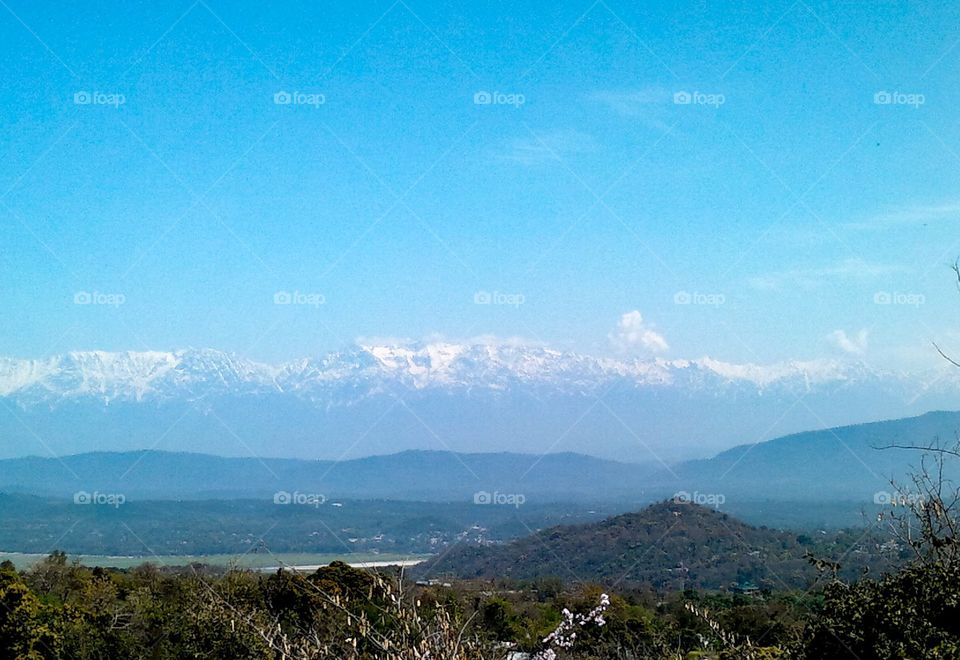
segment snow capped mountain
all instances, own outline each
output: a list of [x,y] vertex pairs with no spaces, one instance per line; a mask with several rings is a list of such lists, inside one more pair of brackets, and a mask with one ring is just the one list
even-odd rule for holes
[[574,451],[623,460],[645,462],[704,457],[730,447],[803,430],[919,414],[933,409],[954,409],[960,401],[960,381],[954,371],[931,374],[905,374],[880,371],[859,363],[828,361],[793,361],[767,365],[728,363],[709,358],[686,360],[601,358],[540,347],[510,344],[426,342],[400,345],[358,344],[329,354],[272,365],[209,349],[168,352],[75,352],[38,360],[0,358],[0,457],[151,448],[198,451],[218,454],[328,458],[352,457],[414,449],[449,449],[465,451]]
[[246,360],[214,350],[185,350],[174,352],[137,352],[129,351],[113,353],[100,351],[75,352],[40,360],[0,359],[0,396],[11,397],[21,404],[48,403],[81,398],[92,398],[108,403],[114,401],[140,401],[146,399],[181,396],[198,397],[214,393],[253,391],[274,386],[275,368]]
[[313,400],[341,389],[361,396],[399,389],[421,390],[430,388],[506,390],[519,386],[550,388],[560,392],[595,393],[616,382],[636,387],[691,388],[746,386],[759,390],[782,387],[801,392],[823,384],[898,380],[906,377],[872,370],[863,365],[830,361],[787,362],[768,365],[726,363],[709,358],[694,360],[621,360],[592,357],[545,348],[510,345],[438,343],[393,346],[383,345],[358,345],[315,358],[307,358],[273,366],[211,349],[191,349],[172,352],[74,352],[39,360],[0,359],[0,396],[12,398],[20,404],[49,403],[87,397],[107,402],[272,392],[289,393]]

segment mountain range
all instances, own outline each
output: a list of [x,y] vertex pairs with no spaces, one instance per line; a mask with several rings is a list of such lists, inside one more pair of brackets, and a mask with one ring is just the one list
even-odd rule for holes
[[[121,493],[128,501],[158,499],[271,499],[277,493],[321,494],[326,498],[406,500],[516,506],[562,502],[609,503],[631,507],[674,496],[770,524],[859,524],[862,514],[888,502],[900,491],[910,494],[910,473],[921,466],[922,452],[893,446],[927,446],[935,442],[952,443],[960,426],[960,412],[933,412],[916,417],[810,431],[729,449],[709,459],[684,461],[668,465],[657,463],[633,464],[566,452],[539,455],[516,453],[461,453],[427,450],[409,450],[393,454],[338,461],[265,458],[235,458],[159,451],[97,452],[54,458],[29,457],[0,460],[0,492],[70,498],[77,492]],[[956,479],[960,475],[953,461],[946,464],[945,476]]]
[[[509,453],[459,454],[450,452],[410,450],[396,454],[340,461],[310,461],[294,459],[227,458],[202,454],[148,451],[130,452],[98,452],[68,456],[57,459],[33,457],[0,460],[0,492],[68,498],[78,491],[123,494],[126,500],[272,499],[276,493],[319,495],[323,499],[381,499],[473,503],[475,493],[520,492],[531,503],[579,500],[604,501],[631,501],[643,496],[644,475],[652,474],[654,468],[615,462],[577,454],[551,454],[543,456]],[[593,480],[602,480],[607,486],[599,493]]]
[[705,457],[740,444],[751,444],[792,432],[917,414],[932,409],[953,407],[960,393],[960,377],[949,369],[916,374],[878,370],[856,362],[826,361],[788,362],[769,365],[733,364],[710,359],[682,360],[595,357],[527,345],[432,342],[403,345],[358,345],[321,356],[272,365],[209,349],[168,352],[74,352],[44,359],[0,358],[0,457],[153,449],[200,452],[220,455],[342,459],[420,449],[457,451],[578,452],[627,462],[662,463]]

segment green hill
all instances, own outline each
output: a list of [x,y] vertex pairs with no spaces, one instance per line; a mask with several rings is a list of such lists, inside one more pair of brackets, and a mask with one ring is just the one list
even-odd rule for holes
[[462,545],[418,567],[416,572],[425,577],[533,579],[550,576],[580,582],[595,582],[610,585],[648,585],[660,591],[687,588],[727,589],[752,583],[762,589],[806,588],[818,577],[818,571],[806,558],[806,554],[841,562],[841,574],[857,575],[868,569],[877,573],[898,562],[900,552],[880,548],[883,538],[863,531],[803,535],[750,526],[726,514],[693,504],[665,501],[637,512],[620,515],[596,523],[553,527],[503,545]]

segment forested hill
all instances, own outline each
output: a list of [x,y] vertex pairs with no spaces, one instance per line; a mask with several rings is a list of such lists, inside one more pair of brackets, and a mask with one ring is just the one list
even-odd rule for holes
[[726,514],[693,504],[665,501],[633,513],[622,514],[596,523],[553,527],[503,545],[462,545],[416,569],[421,576],[448,576],[460,578],[501,578],[532,579],[550,576],[572,581],[608,584],[647,584],[658,590],[690,588],[726,589],[753,582],[758,588],[807,588],[818,575],[818,570],[807,556],[841,561],[841,574],[856,576],[868,569],[876,574],[899,560],[902,552],[889,545],[882,547],[883,536],[860,532],[797,534],[750,526]]

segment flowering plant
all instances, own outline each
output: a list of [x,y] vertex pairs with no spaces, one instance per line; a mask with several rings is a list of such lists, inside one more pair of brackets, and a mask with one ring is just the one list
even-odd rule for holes
[[603,616],[610,604],[609,595],[602,593],[599,605],[586,614],[575,614],[565,607],[562,612],[563,617],[558,627],[541,641],[549,646],[535,655],[532,660],[554,660],[557,656],[552,646],[563,649],[569,649],[573,647],[577,637],[576,629],[595,622],[597,626],[603,626],[606,622]]

